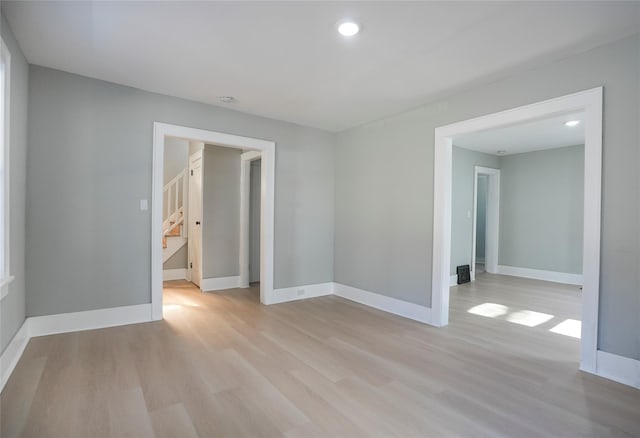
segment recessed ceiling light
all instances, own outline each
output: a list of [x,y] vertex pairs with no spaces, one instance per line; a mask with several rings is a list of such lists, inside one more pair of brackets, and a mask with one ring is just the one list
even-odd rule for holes
[[569,127],[574,127],[580,124],[582,122],[579,120],[573,120],[565,122],[565,125]]
[[343,21],[338,24],[338,31],[341,35],[349,37],[352,36],[356,35],[359,31],[360,30],[360,26],[355,22],[351,21]]
[[232,103],[235,99],[234,97],[230,96],[223,96],[219,98],[220,101],[224,103]]

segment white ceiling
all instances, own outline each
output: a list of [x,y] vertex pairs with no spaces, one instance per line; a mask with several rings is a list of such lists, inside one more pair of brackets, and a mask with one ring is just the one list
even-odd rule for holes
[[[490,130],[457,136],[452,140],[455,146],[495,155],[510,155],[515,154],[575,145],[584,144],[585,133],[584,126],[584,113],[570,113],[516,125],[507,126]],[[571,120],[581,120],[580,124],[574,127],[567,127],[564,123]],[[499,154],[498,151],[505,151]]]
[[[219,96],[231,95],[238,99],[229,108],[334,131],[338,131],[422,105],[452,92],[483,83],[532,66],[546,63],[640,31],[640,2],[347,2],[56,2],[14,2],[2,0],[2,8],[29,62],[156,92],[219,105]],[[361,23],[363,32],[349,40],[335,32],[336,21],[350,16]]]

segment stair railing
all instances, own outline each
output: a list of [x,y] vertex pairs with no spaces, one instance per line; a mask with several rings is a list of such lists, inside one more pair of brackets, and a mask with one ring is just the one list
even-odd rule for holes
[[[163,187],[163,200],[165,207],[163,210],[163,235],[167,235],[174,229],[185,222],[184,220],[187,212],[188,182],[188,169],[185,168]],[[182,236],[186,238],[186,231],[184,226],[182,229]]]

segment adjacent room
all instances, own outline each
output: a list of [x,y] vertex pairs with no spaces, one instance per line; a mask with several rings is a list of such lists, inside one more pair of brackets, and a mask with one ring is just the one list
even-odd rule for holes
[[260,240],[262,191],[261,186],[261,153],[211,144],[192,139],[182,139],[168,136],[164,139],[162,203],[162,269],[163,291],[192,286],[203,292],[252,287],[260,296],[260,279],[261,249]]
[[2,0],[0,13],[0,437],[389,437],[640,436],[640,43],[640,1],[468,2],[422,1],[413,2],[41,1]]
[[525,123],[456,136],[453,141],[451,260],[451,304],[452,310],[451,323],[454,327],[457,321],[478,328],[484,326],[502,334],[483,333],[485,343],[496,343],[498,349],[504,349],[504,336],[519,338],[519,342],[514,342],[514,355],[522,351],[576,367],[580,357],[583,251],[584,200],[585,113],[559,114]]

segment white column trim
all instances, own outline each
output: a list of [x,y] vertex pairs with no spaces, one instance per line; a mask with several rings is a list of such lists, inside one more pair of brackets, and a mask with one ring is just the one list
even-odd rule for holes
[[602,377],[630,386],[640,389],[640,360],[632,359],[599,350],[597,352],[597,363],[596,374]]

